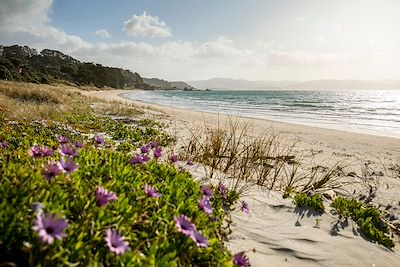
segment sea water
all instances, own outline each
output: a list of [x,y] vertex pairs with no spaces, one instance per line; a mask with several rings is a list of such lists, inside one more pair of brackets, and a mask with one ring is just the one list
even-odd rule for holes
[[400,137],[400,90],[349,90],[333,91],[311,90],[304,91],[294,90],[234,90],[196,91],[160,91],[146,91],[124,94],[127,98],[166,106],[231,115],[265,119],[311,126],[395,137]]

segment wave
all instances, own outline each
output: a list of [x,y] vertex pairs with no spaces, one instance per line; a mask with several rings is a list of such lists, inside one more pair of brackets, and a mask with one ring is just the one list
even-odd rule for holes
[[210,112],[274,120],[313,126],[396,137],[400,137],[400,92],[391,90],[341,91],[301,91],[282,90],[278,91],[173,91],[147,91],[124,95],[129,98],[161,105]]

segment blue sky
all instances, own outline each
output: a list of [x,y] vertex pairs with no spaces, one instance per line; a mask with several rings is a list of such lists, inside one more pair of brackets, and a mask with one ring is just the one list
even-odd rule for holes
[[339,0],[335,1],[319,0],[187,0],[183,1],[173,0],[114,0],[7,0],[0,2],[0,33],[2,44],[13,44],[28,45],[37,49],[50,48],[59,50],[82,60],[131,69],[146,77],[157,77],[172,80],[193,80],[217,77],[243,78],[257,80],[363,79],[394,79],[400,77],[400,37],[398,33],[400,1],[394,0]]

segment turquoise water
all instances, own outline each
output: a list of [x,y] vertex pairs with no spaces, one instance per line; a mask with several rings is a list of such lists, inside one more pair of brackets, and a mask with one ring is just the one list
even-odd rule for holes
[[146,91],[124,95],[125,97],[146,102],[167,106],[239,116],[252,117],[326,128],[396,137],[400,137],[400,90],[368,90],[346,91],[294,91],[288,90],[248,91]]

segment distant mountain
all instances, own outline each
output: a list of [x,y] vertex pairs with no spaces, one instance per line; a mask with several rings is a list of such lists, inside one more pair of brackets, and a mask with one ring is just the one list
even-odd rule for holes
[[192,81],[188,81],[189,84],[200,89],[221,89],[238,90],[242,89],[246,90],[277,89],[320,90],[331,90],[350,89],[348,90],[357,89],[400,89],[400,80],[322,80],[300,81],[252,81],[241,79],[217,78],[213,78],[208,80]]
[[265,84],[265,82],[261,81],[252,81],[241,79],[219,78],[213,78],[208,80],[192,81],[188,81],[187,83],[197,88],[202,89],[276,89],[276,87]]
[[169,81],[156,78],[143,78],[144,83],[145,83],[156,88],[156,89],[175,90],[191,90],[196,89],[193,87],[186,83],[181,81],[177,81],[169,82]]
[[103,66],[99,64],[83,62],[55,50],[45,49],[39,53],[34,49],[24,46],[12,45],[14,46],[0,46],[0,79],[21,81],[37,83],[50,83],[54,81],[68,82],[80,85],[93,85],[100,88],[105,87],[109,87],[119,89],[126,88],[155,89],[144,82],[142,78],[138,73],[118,68]]

